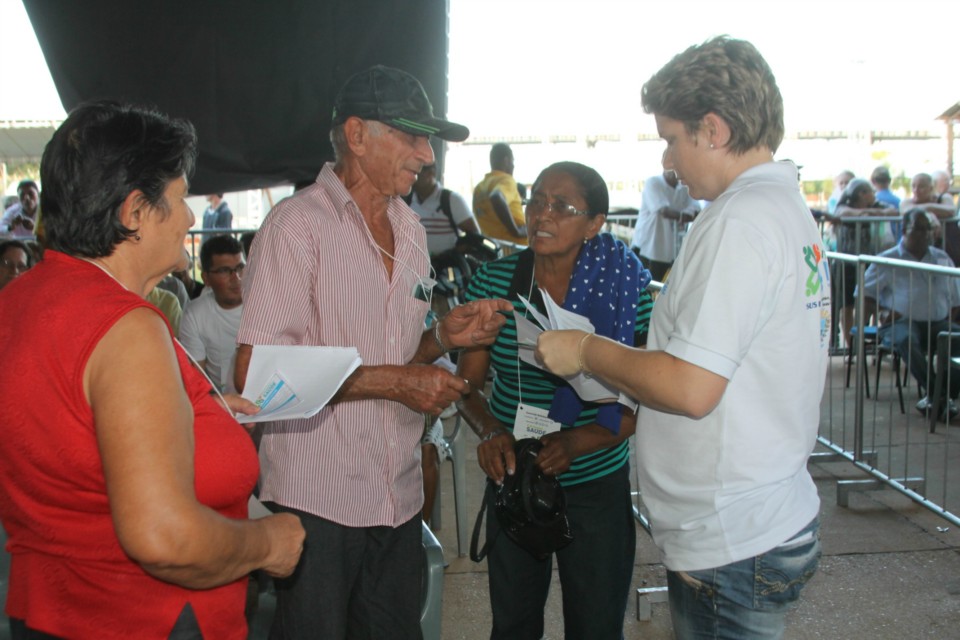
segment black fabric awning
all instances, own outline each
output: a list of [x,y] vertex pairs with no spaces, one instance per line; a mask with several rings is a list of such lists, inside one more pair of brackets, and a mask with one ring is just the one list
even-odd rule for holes
[[421,80],[439,116],[446,113],[447,0],[283,0],[271,1],[157,0],[64,2],[60,0],[23,0],[65,109],[94,98],[114,98],[150,104],[173,116],[189,118],[197,128],[201,153],[191,192],[200,194],[257,188],[314,179],[323,162],[333,157],[328,137],[332,104],[336,91],[351,74],[376,63],[403,68]]

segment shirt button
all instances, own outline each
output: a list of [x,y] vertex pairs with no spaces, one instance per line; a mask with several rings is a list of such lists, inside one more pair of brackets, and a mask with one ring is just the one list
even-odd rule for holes
[[396,341],[394,337],[390,337],[389,339],[389,343],[392,345],[394,345]]

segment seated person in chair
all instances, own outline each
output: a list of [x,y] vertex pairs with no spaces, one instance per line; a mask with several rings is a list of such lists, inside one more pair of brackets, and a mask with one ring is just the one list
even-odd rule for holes
[[[908,365],[911,372],[927,395],[916,404],[918,410],[926,414],[932,405],[933,381],[932,359],[927,357],[936,349],[937,335],[945,330],[960,335],[960,326],[952,322],[953,312],[960,303],[960,279],[919,272],[914,273],[874,264],[867,269],[864,278],[865,309],[868,316],[879,310],[880,326],[878,336],[881,342],[890,344]],[[954,267],[954,263],[945,252],[930,245],[932,230],[930,221],[921,208],[914,208],[903,214],[902,237],[898,245],[879,254],[883,257],[949,267]],[[959,412],[953,401],[960,392],[960,368],[953,367],[949,377],[949,402],[938,403],[953,419]]]

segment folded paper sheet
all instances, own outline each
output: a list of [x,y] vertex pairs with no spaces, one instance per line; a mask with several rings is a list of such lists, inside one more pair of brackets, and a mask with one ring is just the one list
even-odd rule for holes
[[[560,330],[575,329],[594,334],[595,330],[590,320],[585,317],[562,308],[556,304],[545,290],[540,289],[547,311],[546,316],[540,313],[532,303],[521,295],[517,295],[525,304],[528,312],[541,326],[535,324],[515,311],[514,316],[516,321],[518,349],[520,359],[538,368],[544,369],[535,359],[534,352],[539,334],[545,330]],[[632,399],[595,378],[581,373],[564,378],[582,400],[593,402],[619,402],[635,410],[636,404]]]
[[247,423],[305,418],[315,415],[326,405],[346,379],[362,363],[358,351],[352,347],[254,345],[250,362],[243,397],[257,404],[261,410],[255,415],[237,415],[239,423]]

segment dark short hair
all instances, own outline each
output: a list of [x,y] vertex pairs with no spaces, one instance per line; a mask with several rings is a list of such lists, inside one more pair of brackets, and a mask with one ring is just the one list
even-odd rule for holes
[[162,211],[170,206],[164,199],[164,190],[174,179],[192,176],[197,153],[197,140],[193,125],[183,119],[173,119],[151,108],[112,101],[99,101],[84,104],[74,109],[53,135],[42,156],[40,174],[42,184],[41,205],[48,247],[68,254],[89,257],[110,256],[117,245],[135,234],[137,230],[124,227],[118,216],[123,201],[135,190],[142,191],[146,202]]
[[499,165],[502,161],[508,157],[512,157],[512,151],[508,144],[500,142],[502,143],[495,143],[491,148],[489,156],[489,159],[491,166]]
[[868,190],[873,191],[873,187],[866,179],[860,178],[853,178],[849,182],[838,200],[838,206],[851,206],[856,200],[860,193]]
[[725,121],[730,129],[729,150],[738,156],[762,145],[775,152],[784,138],[784,115],[783,100],[772,70],[756,48],[749,42],[719,35],[699,45],[694,45],[676,56],[649,79],[642,88],[641,98],[644,111],[681,121],[691,135],[696,133],[704,116],[712,112]]
[[544,169],[539,175],[533,185],[534,193],[542,179],[547,173],[558,172],[566,173],[575,179],[580,186],[581,194],[587,203],[587,210],[591,218],[601,214],[607,214],[609,210],[609,195],[606,183],[596,170],[580,163],[569,161],[561,161],[553,164]]
[[240,242],[236,238],[231,235],[222,234],[214,236],[205,241],[201,248],[200,257],[201,267],[203,271],[208,271],[212,268],[214,255],[228,255],[243,254],[243,249]]
[[929,221],[926,211],[922,208],[918,207],[914,207],[903,213],[902,220],[902,232],[904,236],[913,228],[915,220],[919,217],[923,217]]
[[31,187],[39,193],[39,188],[37,184],[34,180],[28,179],[22,179],[18,184],[17,191],[18,196],[25,188]]
[[892,180],[890,173],[887,167],[883,166],[879,166],[874,169],[871,175],[871,181],[876,184],[885,186],[889,186]]
[[23,241],[10,239],[12,240],[8,240],[0,241],[0,258],[11,248],[18,248],[24,251],[24,252],[27,257],[27,266],[32,268],[34,259],[33,253],[27,245]]

